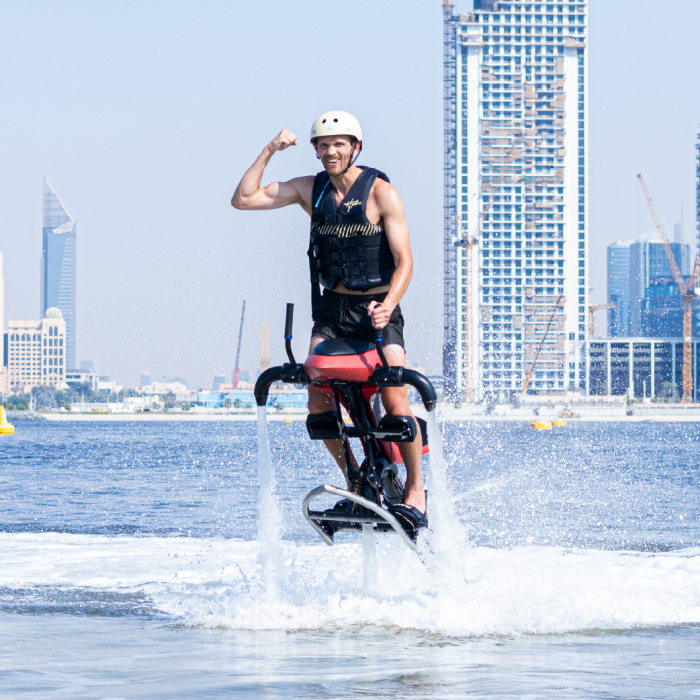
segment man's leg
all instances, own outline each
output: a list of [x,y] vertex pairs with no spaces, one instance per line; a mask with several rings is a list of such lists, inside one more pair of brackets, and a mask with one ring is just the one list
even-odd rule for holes
[[[334,398],[316,389],[313,385],[308,385],[308,391],[309,397],[308,406],[310,414],[318,414],[338,410]],[[343,475],[347,481],[346,472],[346,466],[342,440],[337,439],[323,441],[326,447],[335,460]],[[312,336],[309,351],[310,355],[315,347],[327,338],[320,336]],[[351,466],[353,470],[358,470],[359,466],[350,448]]]
[[[407,476],[404,503],[418,509],[421,513],[425,513],[426,509],[424,485],[421,476],[421,465],[422,443],[419,426],[415,421],[419,431],[413,443],[403,442],[397,444],[407,470]],[[381,396],[385,410],[388,415],[411,416],[415,419],[410,408],[407,387],[393,387],[381,389]],[[405,366],[405,353],[399,345],[391,345],[383,347],[389,365],[396,366]]]

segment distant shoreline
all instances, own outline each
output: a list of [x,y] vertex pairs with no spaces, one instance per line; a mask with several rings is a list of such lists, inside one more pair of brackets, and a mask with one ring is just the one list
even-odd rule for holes
[[[256,422],[257,415],[227,415],[195,414],[191,415],[173,414],[55,414],[40,414],[45,420],[53,422],[222,422]],[[564,419],[567,423],[618,422],[642,423],[673,422],[700,422],[700,411],[697,415],[685,416],[673,415],[591,416],[585,416]],[[447,415],[438,409],[438,420],[452,422],[473,422],[477,423],[498,422],[522,422],[529,423],[535,420],[553,420],[554,416],[458,415],[451,410]],[[306,414],[286,414],[278,415],[267,413],[268,422],[298,422],[306,420]],[[425,412],[416,409],[416,414],[425,416]]]

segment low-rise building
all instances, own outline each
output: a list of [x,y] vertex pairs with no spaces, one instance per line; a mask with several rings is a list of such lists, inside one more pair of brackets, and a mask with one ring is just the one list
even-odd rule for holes
[[36,386],[51,386],[57,389],[64,389],[68,386],[65,379],[66,371],[66,324],[61,311],[57,308],[53,307],[46,310],[45,318],[39,321],[31,320],[8,320],[8,355],[7,368],[9,389],[14,392],[27,392]]
[[[668,338],[629,337],[625,338],[597,339],[589,341],[587,350],[586,387],[588,396],[626,396],[631,399],[667,400],[673,401],[682,398],[682,383],[684,344],[682,337]],[[693,374],[692,402],[697,401],[698,394],[700,363],[700,341],[691,341],[691,359]]]
[[97,385],[99,378],[98,374],[91,370],[90,371],[82,369],[78,370],[68,369],[66,371],[65,381],[70,388],[75,388],[81,385],[88,384],[92,391],[97,391]]
[[100,377],[97,382],[97,391],[106,393],[108,395],[118,395],[122,390],[124,388],[115,381],[111,381],[106,377]]
[[[222,392],[200,391],[197,398],[197,404],[209,408],[225,408],[250,410],[255,408],[256,404],[252,389],[239,389]],[[267,406],[282,411],[295,411],[306,409],[308,401],[308,391],[304,389],[275,389],[274,384],[269,393]]]
[[126,397],[124,403],[127,408],[136,412],[142,411],[161,410],[164,404],[159,396],[155,395],[145,395],[141,396]]
[[176,394],[183,394],[188,392],[187,386],[180,382],[153,382],[151,383],[140,387],[139,393],[148,394],[166,394],[171,393]]

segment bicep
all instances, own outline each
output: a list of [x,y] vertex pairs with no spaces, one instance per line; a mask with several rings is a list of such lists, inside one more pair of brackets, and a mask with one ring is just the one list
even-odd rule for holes
[[284,182],[275,182],[259,189],[248,208],[254,210],[265,210],[281,208],[290,205],[302,203],[296,181],[298,178]]

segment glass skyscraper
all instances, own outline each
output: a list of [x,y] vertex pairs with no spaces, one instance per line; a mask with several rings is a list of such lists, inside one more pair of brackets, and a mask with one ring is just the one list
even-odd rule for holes
[[617,309],[609,309],[608,314],[608,333],[610,337],[630,337],[630,281],[631,273],[630,248],[635,241],[619,239],[607,247],[607,302],[617,304]]
[[[629,335],[636,337],[682,337],[682,300],[670,266],[664,245],[660,239],[653,240],[650,236],[657,236],[655,231],[633,242],[630,248],[630,314]],[[690,247],[680,242],[680,226],[674,226],[674,241],[668,243],[681,274],[687,280],[689,273]],[[669,229],[666,234],[668,239],[672,240]]]
[[444,228],[444,373],[446,398],[453,400],[503,400],[520,390],[542,344],[528,392],[561,393],[585,386],[584,343],[586,339],[588,196],[587,2],[475,1],[472,14],[456,16],[449,0],[444,3],[444,171],[445,175]]
[[76,320],[76,221],[71,217],[46,179],[44,177],[43,210],[43,238],[41,266],[41,318],[45,316],[46,310],[52,307],[60,309],[66,324],[66,368],[75,368]]

